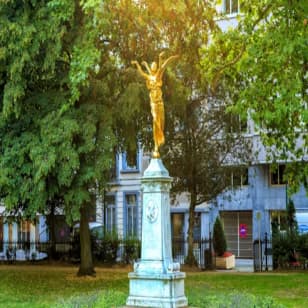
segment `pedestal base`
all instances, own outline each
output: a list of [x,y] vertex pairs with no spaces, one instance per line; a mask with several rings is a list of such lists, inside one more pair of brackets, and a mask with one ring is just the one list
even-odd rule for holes
[[133,272],[128,275],[131,284],[129,285],[130,293],[126,303],[127,307],[154,307],[167,308],[188,307],[187,299],[184,294],[184,283],[185,273],[180,272],[161,274],[160,273],[154,274],[141,274]]

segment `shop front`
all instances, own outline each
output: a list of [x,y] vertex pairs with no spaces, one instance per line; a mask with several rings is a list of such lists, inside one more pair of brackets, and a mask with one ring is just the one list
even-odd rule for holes
[[220,215],[224,228],[226,238],[227,242],[228,251],[232,252],[237,258],[253,258],[253,241],[252,236],[253,232],[252,223],[252,211],[221,211]]

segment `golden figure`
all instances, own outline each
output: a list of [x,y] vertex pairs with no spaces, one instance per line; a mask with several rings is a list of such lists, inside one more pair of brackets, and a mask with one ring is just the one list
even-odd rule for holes
[[154,146],[153,158],[159,158],[159,147],[165,142],[164,133],[164,121],[165,123],[164,107],[161,88],[162,86],[162,77],[167,65],[172,61],[178,57],[177,55],[170,57],[164,61],[163,58],[165,52],[159,53],[159,58],[158,67],[156,62],[152,62],[151,67],[149,67],[148,63],[144,61],[142,63],[146,69],[147,73],[144,72],[140,65],[137,61],[130,62],[134,65],[136,65],[139,72],[146,80],[146,85],[149,91],[151,109],[151,113],[153,118],[153,132]]

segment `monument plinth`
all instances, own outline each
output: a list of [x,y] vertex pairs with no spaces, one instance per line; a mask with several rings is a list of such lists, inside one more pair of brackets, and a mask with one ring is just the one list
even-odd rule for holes
[[166,308],[187,307],[187,299],[184,293],[184,283],[185,273],[181,272],[179,263],[174,263],[172,256],[171,227],[169,194],[172,180],[167,170],[159,158],[152,158],[149,167],[147,168],[141,181],[143,196],[142,231],[141,260],[134,265],[134,272],[129,273],[129,296],[126,303],[127,307],[159,307]]

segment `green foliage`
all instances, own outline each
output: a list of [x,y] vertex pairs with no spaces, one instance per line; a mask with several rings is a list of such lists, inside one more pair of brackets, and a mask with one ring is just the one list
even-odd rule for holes
[[116,291],[112,290],[107,290],[102,292],[88,295],[83,295],[60,301],[56,306],[58,308],[84,308],[105,307],[120,307],[125,302],[127,295],[123,292]]
[[216,295],[205,296],[194,303],[195,306],[200,307],[223,308],[231,308],[235,307],[242,308],[281,308],[286,307],[275,302],[271,297],[261,296],[255,296],[251,294],[243,293],[239,293],[233,292],[235,293],[220,295],[222,294]]
[[57,308],[90,308],[94,307],[94,306],[98,299],[98,295],[96,294],[92,294],[94,295],[75,296],[69,299],[63,300],[60,301],[59,304],[56,305]]
[[213,242],[214,250],[217,255],[218,256],[222,256],[227,249],[227,245],[225,236],[223,228],[221,221],[219,217],[217,217],[215,221],[214,227],[213,230]]
[[300,234],[288,231],[286,233],[282,233],[278,232],[273,233],[272,243],[274,268],[283,268],[287,267],[290,262],[300,262],[308,258],[308,234]]
[[298,237],[290,234],[291,233],[280,233],[280,232],[276,234],[273,234],[272,242],[273,258],[273,264],[274,268],[283,268],[287,266],[289,262],[297,261],[295,259],[295,252],[297,251],[298,243]]
[[94,245],[93,250],[94,255],[98,261],[110,264],[114,264],[116,262],[117,254],[119,247],[120,241],[118,237],[117,233],[113,232],[114,233],[105,233],[102,239],[96,239],[93,241]]
[[125,237],[123,244],[124,244],[125,254],[124,252],[125,263],[127,264],[131,264],[135,261],[140,258],[141,254],[141,243],[139,239],[134,237],[127,237],[126,239]]
[[[125,137],[124,132],[132,132],[124,127],[133,111],[121,112],[122,107],[115,103],[123,89],[122,80],[117,79],[121,74],[122,68],[111,46],[105,43],[105,34],[112,30],[108,25],[104,8],[105,3],[91,0],[75,1],[64,0],[32,1],[5,1],[0,7],[0,166],[3,170],[0,176],[0,197],[8,210],[32,218],[39,212],[44,213],[50,203],[59,198],[67,219],[71,223],[79,219],[81,207],[91,204],[93,197],[107,186],[115,155],[116,142],[122,144]],[[136,134],[134,130],[129,139],[135,139]],[[121,122],[121,129],[117,126]]]
[[[1,51],[0,63],[0,134],[1,138],[0,151],[0,165],[3,170],[0,177],[0,195],[8,210],[22,209],[25,216],[33,217],[38,212],[44,212],[47,203],[56,198],[61,198],[64,202],[66,214],[69,221],[76,221],[79,217],[79,208],[84,203],[88,203],[99,182],[99,189],[104,187],[109,178],[109,171],[114,159],[113,149],[116,142],[114,128],[112,103],[113,99],[109,92],[109,80],[103,78],[112,68],[104,64],[109,62],[109,56],[105,49],[98,45],[103,28],[93,22],[101,8],[94,6],[94,1],[85,1],[81,3],[63,0],[43,2],[23,1],[22,2],[6,1],[0,8],[1,21],[0,32]],[[123,115],[117,114],[119,121]]]
[[290,199],[287,204],[287,208],[286,209],[287,213],[287,217],[288,231],[292,237],[292,235],[296,236],[298,233],[298,227],[296,218],[295,214],[296,212],[294,204],[294,202]]
[[274,223],[272,226],[272,240],[273,258],[274,268],[282,268],[287,266],[289,262],[301,261],[298,259],[307,255],[306,238],[306,234],[300,235],[298,233],[298,227],[295,215],[295,209],[293,201],[289,200],[287,204],[286,213],[287,229],[283,232],[279,230],[278,226]]
[[[0,305],[7,307],[43,308],[52,307],[73,307],[81,304],[96,307],[119,307],[124,306],[128,295],[128,284],[127,273],[130,269],[116,268],[109,269],[103,268],[98,268],[96,277],[76,278],[76,268],[64,266],[37,265],[33,267],[19,265],[15,267],[2,265],[0,269],[1,275],[0,286],[1,290],[0,297]],[[188,272],[185,281],[185,293],[188,298],[190,307],[215,307],[219,302],[221,306],[236,302],[247,303],[262,304],[268,303],[269,307],[276,307],[283,304],[288,307],[306,307],[308,303],[307,291],[308,277],[306,273],[291,272],[287,274],[283,273],[265,273],[261,274],[249,273]],[[234,305],[233,307],[247,307]],[[247,296],[246,300],[243,295]]]
[[[193,305],[200,308],[204,307],[219,308],[235,308],[233,307],[242,308],[282,308],[286,306],[276,303],[271,297],[255,296],[251,294],[243,293],[238,293],[234,292],[229,294],[206,295],[201,298],[197,299],[192,299]],[[62,302],[55,307],[72,308],[117,307],[121,306],[126,298],[124,293],[111,290],[107,292],[103,292],[98,295],[88,295],[75,297],[71,299]]]
[[[155,0],[139,1],[118,1],[111,0],[103,2],[105,10],[101,13],[100,20],[104,20],[105,30],[103,38],[114,56],[113,60],[118,63],[120,69],[116,73],[118,78],[113,81],[112,87],[119,85],[120,90],[114,102],[119,112],[138,114],[138,120],[128,126],[123,127],[123,121],[117,125],[117,132],[122,134],[127,140],[120,145],[130,148],[135,147],[135,140],[129,141],[131,137],[137,135],[145,150],[153,151],[152,128],[148,93],[144,81],[131,64],[131,60],[146,61],[150,63],[158,60],[159,52],[166,51],[167,56],[178,54],[180,58],[165,72],[163,84],[163,95],[165,111],[165,131],[166,143],[161,149],[161,155],[170,173],[174,178],[172,190],[176,193],[185,191],[192,195],[190,207],[189,242],[190,250],[192,252],[192,231],[194,223],[194,209],[198,204],[212,199],[226,187],[226,174],[222,167],[222,161],[226,153],[232,151],[236,141],[238,146],[243,144],[241,138],[226,137],[218,142],[216,137],[219,130],[226,126],[225,105],[222,99],[223,95],[222,91],[214,97],[212,93],[208,93],[208,82],[202,78],[202,72],[199,65],[201,58],[199,50],[203,45],[208,43],[211,31],[216,28],[214,3],[210,1],[169,1],[160,1],[159,6]],[[210,104],[216,105],[209,113]],[[131,120],[126,116],[125,124]],[[208,101],[213,98],[213,102]]]
[[0,6],[1,23],[0,27],[1,29],[0,40],[5,43],[1,49],[1,69],[3,93],[3,112],[6,116],[14,112],[17,116],[21,114],[21,102],[27,95],[29,88],[33,87],[36,81],[41,77],[45,82],[53,78],[55,71],[55,62],[58,58],[61,51],[61,40],[74,12],[74,4],[70,1],[63,0],[61,1],[49,1],[48,4],[44,2],[32,2],[28,1],[24,2],[9,1]]
[[301,256],[302,257],[308,259],[308,235],[307,233],[305,234],[301,234],[299,235],[298,244],[298,250]]
[[[210,45],[204,47],[202,65],[205,79],[209,81],[213,92],[223,88],[228,95],[233,106],[229,109],[245,118],[249,114],[255,125],[255,129],[260,134],[269,154],[268,157],[272,160],[302,160],[308,142],[306,131],[308,121],[307,112],[308,79],[307,70],[308,66],[307,23],[308,4],[306,0],[295,1],[257,1],[241,2],[241,14],[238,18],[238,26],[223,32],[219,30],[213,32],[213,39]],[[304,179],[307,174],[307,166],[296,168],[297,172],[292,172],[292,180],[290,184],[297,189],[300,182],[305,183]],[[302,137],[302,146],[297,146],[298,136]]]

